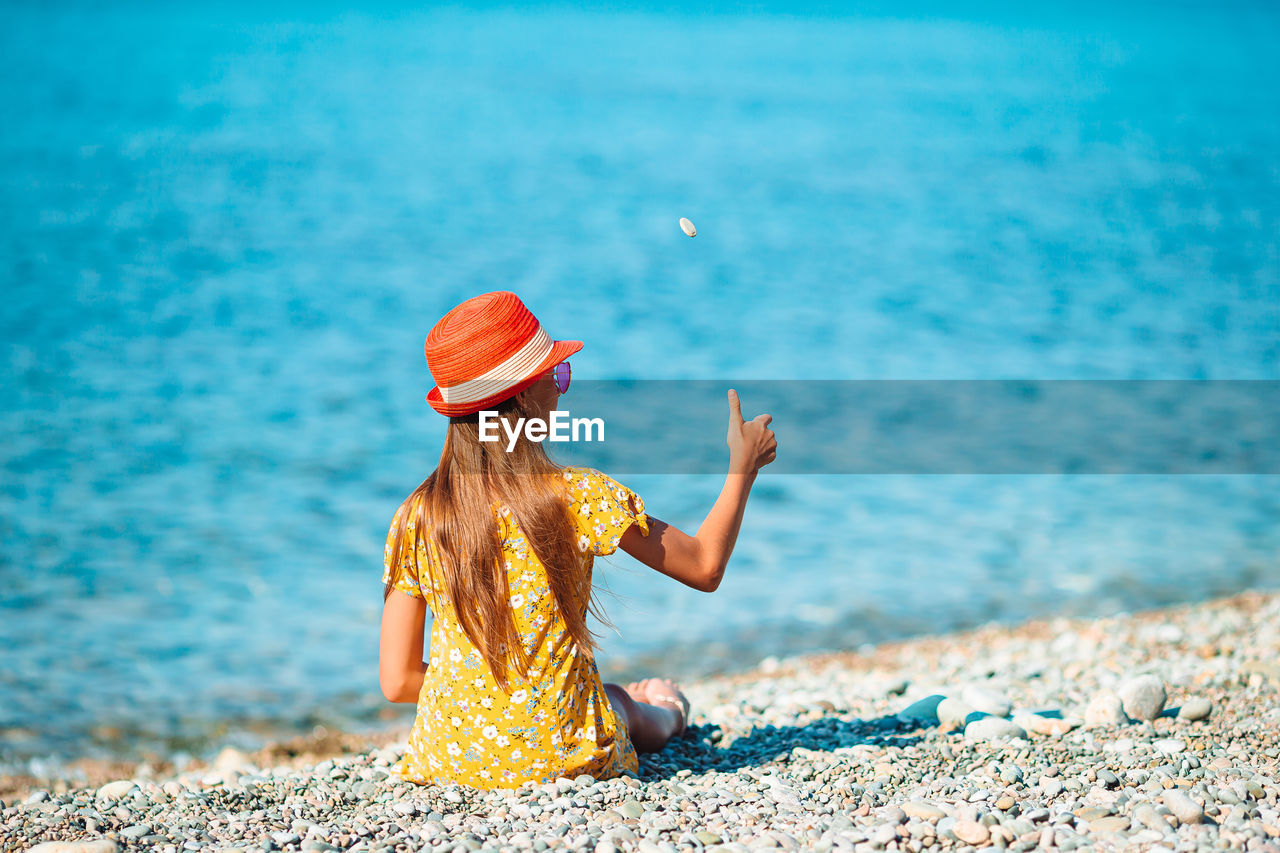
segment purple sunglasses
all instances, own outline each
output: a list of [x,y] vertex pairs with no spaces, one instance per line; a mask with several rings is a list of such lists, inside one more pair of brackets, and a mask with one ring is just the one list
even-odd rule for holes
[[567,360],[554,366],[553,371],[556,384],[559,393],[562,394],[566,393],[570,386],[571,374],[570,364]]

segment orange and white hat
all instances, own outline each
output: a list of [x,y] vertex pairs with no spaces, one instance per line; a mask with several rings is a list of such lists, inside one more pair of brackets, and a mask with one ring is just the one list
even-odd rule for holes
[[425,398],[437,412],[452,417],[475,413],[514,396],[534,383],[544,373],[582,348],[582,341],[553,341],[537,319],[515,293],[498,290],[466,300],[451,310],[433,327],[425,341],[424,351],[430,373],[437,384]]

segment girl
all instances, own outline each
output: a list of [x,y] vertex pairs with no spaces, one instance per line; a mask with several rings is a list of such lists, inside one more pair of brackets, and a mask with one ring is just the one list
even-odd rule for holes
[[[636,751],[657,751],[686,728],[690,705],[674,681],[654,678],[626,685],[602,684],[593,656],[595,644],[587,627],[593,559],[622,549],[644,564],[695,589],[711,593],[719,586],[739,531],[747,497],[759,468],[775,459],[776,442],[766,414],[744,423],[736,393],[730,389],[729,471],[719,498],[693,537],[647,514],[641,497],[596,469],[555,465],[540,443],[520,437],[509,451],[505,429],[499,441],[481,441],[479,411],[491,411],[514,425],[518,417],[547,419],[570,384],[567,357],[582,348],[580,341],[553,341],[514,293],[497,291],[468,300],[445,315],[426,339],[426,359],[437,385],[426,399],[451,420],[438,467],[398,508],[386,539],[379,671],[381,690],[390,701],[418,704],[406,754],[395,769],[400,777],[419,783],[458,783],[488,790],[585,774],[603,779],[638,770]],[[427,605],[434,615],[429,662],[422,659]]]

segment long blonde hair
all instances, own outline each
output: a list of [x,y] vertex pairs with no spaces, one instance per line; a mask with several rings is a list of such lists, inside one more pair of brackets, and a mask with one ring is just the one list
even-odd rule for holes
[[[566,629],[552,653],[553,658],[567,639],[588,654],[597,647],[586,621],[586,612],[592,612],[607,625],[608,621],[596,607],[563,484],[563,468],[548,457],[542,443],[528,440],[522,434],[508,453],[504,433],[502,441],[479,441],[479,414],[451,418],[438,468],[400,505],[390,553],[391,576],[383,597],[389,596],[402,572],[402,559],[414,559],[425,587],[427,566],[416,563],[418,554],[431,542],[439,558],[443,586],[462,630],[482,655],[502,690],[511,693],[508,666],[523,678],[531,666],[531,650],[525,648],[512,611],[499,529],[492,505],[505,506],[546,571],[551,593]],[[501,419],[513,422],[519,417],[544,417],[522,393],[494,407]],[[532,649],[542,642],[549,624]]]

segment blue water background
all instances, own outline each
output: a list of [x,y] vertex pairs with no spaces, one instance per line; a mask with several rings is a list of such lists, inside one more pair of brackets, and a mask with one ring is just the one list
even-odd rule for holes
[[[1280,13],[1272,3],[1090,4],[1056,3],[863,6],[858,14],[777,6],[573,10],[559,7],[341,10],[307,4],[62,4],[46,9],[8,4],[0,15],[0,543],[0,758],[135,753],[163,746],[191,751],[324,725],[351,728],[413,713],[381,699],[376,678],[383,539],[395,505],[435,467],[444,422],[427,407],[422,338],[445,309],[481,291],[516,289],[555,337],[582,339],[575,378],[1280,379]],[[758,482],[726,581],[712,597],[683,588],[623,556],[596,566],[618,634],[606,633],[600,661],[606,677],[663,666],[688,674],[782,653],[1052,613],[1102,613],[1205,597],[1280,581],[1280,485],[1275,477],[764,476]],[[631,476],[653,513],[692,532],[718,493],[717,477]],[[772,412],[785,453],[787,412]],[[684,215],[700,229],[692,241],[676,225]]]

